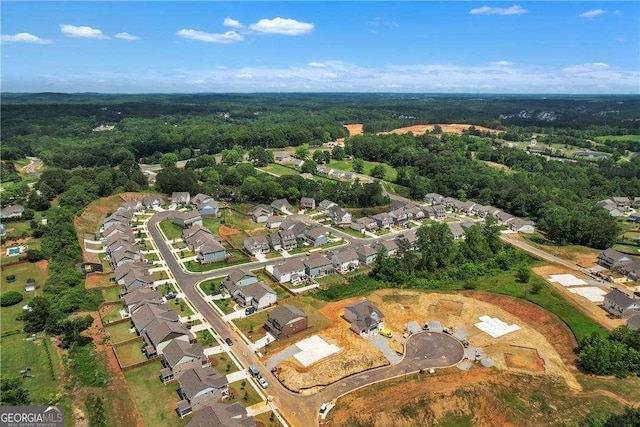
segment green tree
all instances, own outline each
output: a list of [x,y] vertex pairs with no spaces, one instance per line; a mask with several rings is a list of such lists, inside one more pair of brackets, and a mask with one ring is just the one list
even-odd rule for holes
[[355,158],[353,161],[352,166],[353,171],[357,173],[362,173],[364,169],[364,163],[363,159],[359,158]]
[[531,275],[531,271],[529,267],[526,263],[522,263],[517,267],[516,272],[516,278],[519,282],[524,283],[528,283],[530,279]]
[[370,172],[370,176],[371,176],[378,179],[384,179],[386,173],[386,169],[384,165],[380,164],[373,167]]
[[0,380],[0,405],[5,406],[24,406],[30,404],[30,398],[24,384],[20,378],[16,377],[2,377]]
[[166,153],[164,154],[163,154],[160,160],[160,165],[163,169],[166,168],[175,167],[177,163],[178,159],[178,156],[174,153]]
[[428,271],[433,272],[439,269],[447,268],[451,265],[456,253],[453,236],[447,224],[439,222],[431,224],[424,224],[417,230],[417,247],[422,254],[421,267]]
[[306,143],[296,147],[294,157],[295,157],[302,160],[306,160],[309,155],[309,144]]
[[308,160],[305,160],[301,168],[301,172],[304,173],[310,173],[314,174],[316,171],[317,166],[318,166],[316,162],[311,159],[306,159]]
[[341,146],[334,146],[331,152],[331,158],[339,161],[344,160],[345,156],[345,151],[343,147]]
[[269,152],[260,146],[256,146],[249,151],[248,156],[250,162],[257,167],[262,167],[266,166],[273,161],[273,153]]

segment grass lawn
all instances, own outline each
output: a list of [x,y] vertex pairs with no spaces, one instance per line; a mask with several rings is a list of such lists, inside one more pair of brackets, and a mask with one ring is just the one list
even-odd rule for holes
[[108,326],[105,328],[110,335],[112,343],[118,343],[135,337],[138,335],[134,332],[129,332],[132,327],[130,322],[124,322],[116,325]]
[[218,290],[222,289],[220,284],[222,279],[218,278],[216,279],[210,279],[203,282],[199,285],[201,290],[206,294],[204,295],[212,295],[214,290]]
[[176,299],[172,300],[174,301],[167,304],[171,310],[177,311],[180,314],[178,315],[183,317],[193,315],[194,313],[190,308],[186,302],[181,299]]
[[173,284],[169,283],[166,284],[158,285],[156,289],[162,293],[164,295],[165,295],[170,292],[176,292],[176,290]]
[[234,209],[223,209],[221,212],[220,223],[225,225],[227,227],[236,229],[241,231],[245,230],[249,230],[261,227],[261,225],[254,223],[251,219],[250,213],[254,205],[244,204],[246,205],[234,205]]
[[[225,399],[225,403],[233,404],[234,403],[239,402],[245,407],[253,405],[262,401],[261,397],[249,383],[250,380],[241,380],[236,382],[229,384],[230,399],[226,400]],[[245,383],[244,387],[241,385]]]
[[143,255],[144,259],[148,261],[158,261],[160,260],[159,256],[155,253],[149,253]]
[[[397,177],[397,173],[396,169],[386,164],[376,162],[364,161],[364,166],[362,174],[366,175],[370,175],[371,170],[378,165],[383,165],[385,168],[385,173],[384,180],[389,182],[394,181]],[[332,169],[336,169],[348,172],[353,171],[353,161],[349,160],[344,160],[340,161],[332,160],[327,166]]]
[[247,317],[233,320],[233,322],[250,341],[255,341],[265,336],[267,332],[262,327],[265,323],[269,313],[272,310],[261,310]]
[[177,416],[175,409],[180,398],[177,392],[178,386],[178,382],[173,382],[169,384],[165,385],[158,379],[159,372],[162,367],[160,361],[153,363],[124,372],[125,377],[131,390],[131,394],[134,399],[137,408],[146,425],[151,426],[158,426],[177,427],[186,425],[191,417],[186,417],[182,419]]
[[[34,263],[28,263],[3,266],[1,275],[2,281],[0,286],[3,294],[9,291],[15,291],[20,292],[23,296],[23,300],[19,303],[12,306],[4,307],[0,310],[0,331],[5,332],[13,330],[21,330],[23,326],[21,321],[16,320],[16,316],[22,313],[22,307],[27,304],[35,296],[42,295],[43,285],[47,275],[45,266],[47,261],[42,261],[37,265]],[[36,291],[26,292],[24,289],[26,282],[30,277],[36,280]],[[13,282],[8,284],[6,277],[14,274],[17,279]]]
[[640,246],[633,244],[627,244],[617,243],[613,245],[613,249],[617,250],[621,252],[633,255],[640,255]]
[[296,175],[300,173],[292,168],[287,167],[279,164],[270,164],[268,165],[257,169],[267,173],[274,174],[278,176],[289,175]]
[[[6,256],[6,249],[17,245],[15,241],[8,241],[0,247],[0,265],[5,266],[10,264],[20,262],[20,255],[12,256]],[[21,239],[20,244],[23,244],[27,246],[31,249],[41,249],[41,239],[31,238],[33,237],[28,237],[24,239]]]
[[198,344],[199,343],[205,348],[213,346],[218,345],[218,343],[214,338],[211,333],[207,330],[203,330],[195,333]]
[[119,293],[122,289],[120,286],[113,286],[115,287],[102,288],[101,290],[105,301],[116,301],[120,300]]
[[278,284],[274,284],[276,285],[271,285],[272,289],[276,292],[277,301],[281,303],[286,302],[285,300],[291,297],[291,294],[284,289]]
[[164,271],[155,271],[157,272],[153,272],[152,275],[154,281],[159,281],[168,279],[168,274]]
[[336,230],[344,233],[358,238],[362,238],[366,239],[371,237],[360,232],[350,228],[340,228],[330,227]]
[[168,240],[172,240],[182,238],[183,229],[177,225],[173,223],[173,219],[168,219],[160,222],[159,224],[160,228],[165,235]]
[[[60,379],[60,370],[61,366],[59,356],[48,337],[39,333],[37,341],[24,341],[28,334],[21,333],[1,338],[0,363],[2,367],[2,375],[8,377],[19,377],[21,369],[31,368],[31,378],[25,378],[23,382],[28,392],[33,404],[45,405],[53,394],[63,392],[63,383]],[[51,360],[51,366],[49,362],[49,356]]]
[[228,299],[216,300],[213,301],[216,306],[222,310],[224,314],[230,314],[233,310],[234,305],[236,304],[234,300],[231,298],[226,298]]
[[240,370],[240,369],[233,361],[230,357],[228,353],[223,352],[208,356],[213,368],[219,373],[224,376]]
[[138,341],[132,342],[121,346],[115,347],[115,351],[122,366],[126,366],[141,362],[147,359],[141,349],[145,342],[141,339]]
[[114,305],[111,310],[103,317],[103,321],[105,325],[109,323],[114,321],[121,320],[122,318],[120,314],[120,309],[123,307],[119,305]]

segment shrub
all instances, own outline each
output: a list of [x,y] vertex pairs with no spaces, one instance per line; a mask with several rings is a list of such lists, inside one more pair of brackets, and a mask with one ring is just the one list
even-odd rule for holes
[[0,296],[0,306],[5,307],[11,306],[17,304],[23,300],[23,296],[20,292],[14,291],[10,291]]

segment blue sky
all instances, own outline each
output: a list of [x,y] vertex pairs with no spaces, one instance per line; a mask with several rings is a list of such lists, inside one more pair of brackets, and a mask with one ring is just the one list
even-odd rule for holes
[[2,42],[1,89],[7,92],[37,92],[41,91],[127,93],[186,92],[392,92],[509,93],[640,93],[640,2],[554,2],[363,2],[65,2],[33,2],[3,1],[1,13]]

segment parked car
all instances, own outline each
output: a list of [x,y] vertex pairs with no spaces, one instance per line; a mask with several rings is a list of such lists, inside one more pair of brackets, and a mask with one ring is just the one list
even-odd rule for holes
[[380,329],[379,333],[384,336],[390,338],[392,337],[392,331],[386,328],[381,328],[383,329]]
[[266,389],[268,386],[268,382],[261,376],[257,378],[257,380],[260,385],[263,389]]
[[256,311],[254,306],[250,306],[245,308],[245,315],[249,315],[254,313]]
[[324,414],[327,411],[328,407],[327,403],[322,403],[321,407],[320,408],[320,413]]
[[232,346],[233,344],[233,342],[231,338],[226,338],[225,341],[227,345]]
[[166,300],[169,300],[174,299],[178,296],[175,293],[171,292],[170,292],[165,295]]

